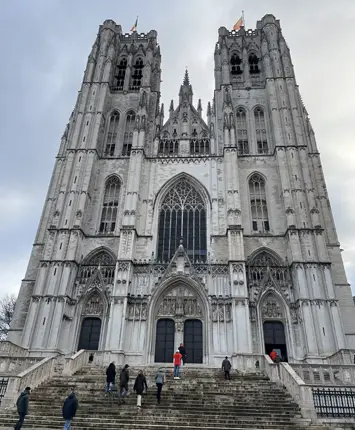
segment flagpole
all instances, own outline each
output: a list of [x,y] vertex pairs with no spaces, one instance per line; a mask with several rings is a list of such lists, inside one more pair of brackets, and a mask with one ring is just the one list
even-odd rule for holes
[[242,11],[242,18],[244,29],[245,27],[245,22],[244,15],[244,11]]

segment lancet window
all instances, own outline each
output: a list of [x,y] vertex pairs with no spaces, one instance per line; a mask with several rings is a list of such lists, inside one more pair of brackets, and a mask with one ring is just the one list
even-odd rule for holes
[[113,283],[114,278],[115,266],[115,261],[113,257],[105,250],[101,250],[96,253],[90,258],[86,260],[81,264],[78,274],[79,284],[85,284],[96,274],[99,269],[101,277],[104,283],[108,284]]
[[129,156],[131,151],[133,139],[133,133],[135,125],[135,121],[136,117],[134,111],[129,111],[127,114],[126,119],[126,123],[122,151],[122,155],[125,156]]
[[118,129],[119,119],[119,112],[115,112],[110,116],[108,129],[106,139],[105,156],[114,156],[117,140]]
[[162,139],[159,144],[159,154],[170,155],[178,154],[179,142],[178,140],[174,139]]
[[262,176],[258,174],[254,174],[249,181],[249,189],[251,205],[252,227],[253,232],[267,232],[270,230],[268,216],[265,185],[265,181]]
[[260,70],[258,65],[259,61],[259,59],[255,53],[251,53],[248,60],[249,62],[249,73],[252,74],[256,74],[260,73]]
[[119,198],[120,186],[120,180],[114,176],[109,178],[106,182],[101,218],[100,227],[100,233],[112,233],[115,231],[117,218]]
[[237,53],[233,53],[231,57],[230,64],[230,70],[232,75],[239,75],[243,73],[242,66],[242,61]]
[[123,90],[126,72],[127,66],[127,60],[126,58],[122,58],[119,62],[116,68],[116,72],[114,84],[115,89],[119,91]]
[[236,113],[237,133],[238,152],[240,155],[244,155],[249,154],[248,130],[247,125],[247,120],[246,113],[245,109],[241,108],[239,108]]
[[133,90],[139,90],[141,86],[141,80],[142,82],[144,64],[143,59],[140,57],[135,60],[135,61],[132,72],[131,83],[130,89]]
[[158,247],[158,261],[169,261],[175,253],[181,241],[190,259],[194,261],[206,261],[206,210],[204,202],[200,195],[188,181],[183,179],[176,184],[167,194],[162,203],[159,216]]
[[255,127],[256,131],[257,149],[257,153],[260,154],[268,154],[269,152],[266,129],[265,118],[264,110],[259,107],[254,110]]

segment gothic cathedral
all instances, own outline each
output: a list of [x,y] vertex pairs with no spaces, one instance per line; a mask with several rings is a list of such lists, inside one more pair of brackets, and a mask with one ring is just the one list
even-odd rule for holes
[[296,83],[291,57],[278,20],[266,14],[254,30],[229,31],[220,27],[214,54],[215,91],[204,119],[200,100],[194,104],[191,78],[186,70],[179,93],[178,105],[171,103],[166,116],[160,101],[161,55],[156,32],[123,34],[121,26],[108,19],[102,24],[88,59],[81,90],[62,139],[27,271],[22,284],[9,337],[11,341],[26,348],[35,356],[58,352],[70,354],[83,348],[103,353],[110,360],[135,364],[171,362],[174,350],[183,341],[189,362],[215,366],[226,355],[269,352],[276,348],[284,360],[317,362],[343,348],[355,348],[355,310],[346,277],[314,133]]

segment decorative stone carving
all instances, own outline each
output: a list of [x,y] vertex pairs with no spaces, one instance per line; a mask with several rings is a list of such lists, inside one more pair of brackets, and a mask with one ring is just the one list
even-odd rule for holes
[[103,313],[104,307],[103,301],[99,294],[95,293],[89,299],[86,304],[84,312],[85,315],[100,315]]
[[146,320],[147,318],[147,307],[148,305],[146,299],[138,298],[134,298],[130,297],[128,301],[126,314],[126,318],[129,320],[133,320],[137,321],[142,320]]
[[178,287],[178,288],[171,290],[162,300],[158,309],[157,316],[188,316],[199,317],[203,314],[201,305],[199,302],[199,298],[194,295],[189,289],[185,288]]
[[280,303],[279,302],[276,297],[270,294],[266,298],[263,304],[261,309],[262,317],[263,319],[268,318],[282,318],[283,316],[282,308]]

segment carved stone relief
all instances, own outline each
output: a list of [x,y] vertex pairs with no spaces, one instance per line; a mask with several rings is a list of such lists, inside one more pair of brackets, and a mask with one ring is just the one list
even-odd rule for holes
[[99,295],[99,294],[94,293],[89,299],[86,304],[84,312],[85,315],[100,315],[103,313],[104,309],[104,304],[102,299]]
[[129,320],[133,320],[137,321],[142,320],[146,320],[148,311],[147,309],[148,305],[146,301],[142,301],[142,299],[136,298],[138,299],[132,298],[130,298],[128,302],[126,314],[126,318]]
[[276,297],[270,294],[267,297],[264,301],[263,306],[262,304],[261,311],[262,317],[263,319],[272,318],[280,318],[284,317],[284,316],[281,305]]

